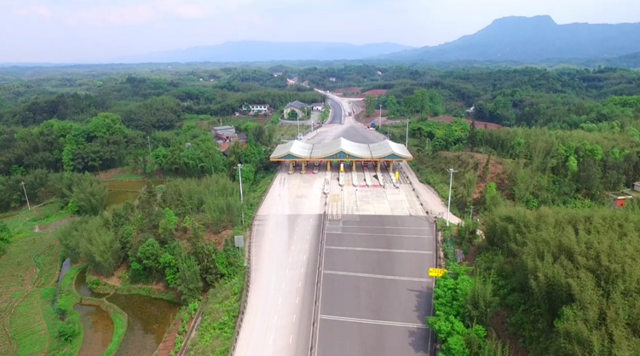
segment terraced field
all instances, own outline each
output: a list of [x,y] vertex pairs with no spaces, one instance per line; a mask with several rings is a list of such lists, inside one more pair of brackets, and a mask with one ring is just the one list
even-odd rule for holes
[[54,284],[57,274],[58,261],[60,249],[57,240],[52,233],[41,233],[25,237],[9,245],[5,253],[0,259],[0,300],[0,349],[0,355],[46,355],[52,340],[43,315],[43,307],[41,299],[41,293],[43,289]]

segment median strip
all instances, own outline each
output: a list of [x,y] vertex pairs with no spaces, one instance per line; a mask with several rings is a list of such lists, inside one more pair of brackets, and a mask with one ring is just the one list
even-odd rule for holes
[[431,280],[430,278],[426,278],[404,277],[395,276],[379,275],[359,273],[346,272],[336,271],[331,271],[327,270],[322,273],[327,274],[341,275],[350,276],[362,277],[373,278],[383,279],[396,280],[413,281],[422,282],[427,282]]
[[433,254],[433,252],[431,251],[422,251],[408,250],[386,249],[366,248],[350,247],[330,246],[326,246],[326,249],[343,250],[367,251],[378,252],[385,252],[402,253],[425,254]]
[[386,321],[365,319],[353,318],[334,316],[326,315],[320,315],[320,319],[339,321],[359,323],[377,325],[392,326],[414,328],[427,329],[427,326],[422,324],[409,323],[397,322]]

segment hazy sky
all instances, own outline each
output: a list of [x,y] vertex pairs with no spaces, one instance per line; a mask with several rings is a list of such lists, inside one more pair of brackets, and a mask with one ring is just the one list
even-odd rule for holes
[[393,42],[414,46],[437,45],[480,30],[496,18],[515,15],[526,16],[549,14],[560,24],[578,22],[603,23],[640,22],[640,0],[366,0],[95,0],[0,0],[0,62],[102,62],[119,57],[203,45],[210,45],[236,40],[303,41],[325,41],[361,44],[375,42]]

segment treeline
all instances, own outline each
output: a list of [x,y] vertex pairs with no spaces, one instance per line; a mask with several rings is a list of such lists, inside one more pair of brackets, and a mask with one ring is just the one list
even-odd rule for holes
[[241,72],[232,74],[219,82],[188,82],[176,81],[160,78],[131,76],[117,81],[107,80],[88,91],[75,91],[73,87],[62,91],[52,88],[51,94],[30,96],[25,94],[24,86],[17,84],[0,85],[0,89],[6,99],[0,101],[0,124],[19,126],[34,126],[53,119],[81,122],[102,112],[110,111],[120,115],[127,127],[147,132],[172,129],[181,119],[184,114],[228,116],[241,109],[243,104],[267,104],[276,109],[281,109],[289,102],[298,100],[309,103],[321,101],[322,96],[309,88],[297,86],[287,89],[286,82],[284,88],[277,89],[252,81],[253,76]]
[[487,313],[504,312],[510,322],[508,331],[522,337],[521,347],[536,355],[636,355],[640,346],[640,302],[634,296],[640,293],[640,274],[637,268],[640,242],[637,231],[640,227],[639,211],[635,205],[623,210],[615,210],[608,208],[573,209],[565,208],[545,208],[533,211],[522,208],[504,207],[484,218],[485,243],[481,245],[482,252],[476,263],[476,268],[491,276],[484,300]]
[[[451,124],[421,119],[411,121],[409,129],[417,158],[412,164],[418,173],[442,192],[449,180],[447,170],[454,167],[457,171],[454,176],[454,192],[452,203],[459,212],[465,212],[472,206],[482,208],[487,204],[485,199],[486,189],[478,192],[477,187],[487,187],[492,183],[502,197],[533,209],[542,206],[587,206],[608,201],[607,193],[631,188],[634,182],[640,181],[640,137],[637,123],[627,126],[616,126],[613,130],[590,132],[580,130],[568,131],[543,128],[527,129],[482,130],[462,120],[456,120]],[[402,141],[404,133],[397,128],[391,138]],[[473,154],[465,152],[478,152],[485,156],[484,164]],[[499,172],[489,175],[489,167],[500,166]]]
[[[58,236],[65,250],[72,259],[86,261],[92,274],[109,277],[124,264],[127,272],[126,280],[135,283],[162,282],[180,293],[186,302],[198,298],[204,289],[212,286],[222,278],[234,276],[243,268],[242,254],[233,245],[229,238],[219,236],[221,232],[241,225],[241,207],[238,185],[224,175],[216,175],[201,179],[183,179],[171,180],[165,185],[156,188],[149,182],[135,205],[129,202],[112,208],[104,214],[79,220],[60,230]],[[253,186],[244,184],[245,194],[251,194]]]

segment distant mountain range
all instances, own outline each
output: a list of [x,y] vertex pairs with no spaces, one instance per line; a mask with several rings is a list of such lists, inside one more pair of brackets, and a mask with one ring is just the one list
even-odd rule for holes
[[256,41],[239,41],[235,42],[227,42],[219,45],[194,47],[181,50],[153,53],[145,55],[118,59],[114,62],[125,63],[192,62],[225,62],[229,63],[248,62],[286,61],[297,61],[316,60],[325,61],[362,59],[405,50],[413,48],[408,46],[392,43],[376,43],[361,45],[356,45],[344,43],[314,42],[278,42]]
[[380,59],[421,62],[478,61],[515,61],[529,63],[536,63],[551,59],[608,58],[629,55],[640,51],[640,23],[608,24],[593,24],[579,23],[559,25],[549,16],[536,16],[534,17],[507,17],[495,20],[488,26],[474,34],[461,37],[457,40],[436,46],[407,50],[391,54],[378,56]]

